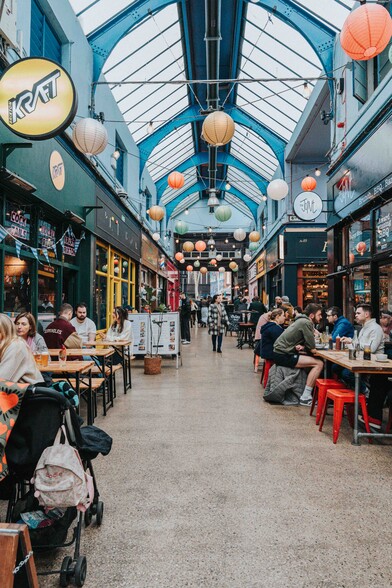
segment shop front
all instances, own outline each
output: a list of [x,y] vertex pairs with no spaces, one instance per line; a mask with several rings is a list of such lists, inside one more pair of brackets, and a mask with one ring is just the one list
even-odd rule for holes
[[254,263],[249,266],[247,270],[247,281],[248,295],[250,300],[251,300],[256,296],[258,296],[258,292],[257,269],[257,265],[255,261]]
[[96,323],[98,329],[107,329],[111,322],[113,309],[117,306],[130,307],[136,307],[136,279],[138,266],[140,259],[140,233],[138,223],[131,218],[114,202],[105,197],[101,189],[97,186],[97,202],[95,231],[97,235],[95,250],[95,261],[94,306],[93,319]]
[[168,259],[166,262],[167,274],[168,274],[167,295],[166,304],[172,311],[176,311],[179,307],[179,302],[180,300],[179,295],[180,289],[179,272],[174,264]]
[[270,306],[274,304],[275,297],[284,294],[283,289],[283,268],[282,261],[279,257],[278,244],[278,235],[273,240],[268,243],[266,249],[265,261],[266,267],[266,284],[268,296],[267,297],[267,305]]
[[266,263],[266,251],[264,250],[261,254],[256,260],[256,277],[258,286],[258,294],[261,300],[266,306],[268,305],[266,283],[266,270],[267,272]]
[[164,270],[165,261],[158,247],[143,233],[141,240],[141,274],[139,294],[140,296],[140,303],[142,303],[143,291],[144,287],[147,286],[152,287],[156,292],[157,301],[156,306],[166,301],[166,282],[167,274]]
[[338,169],[334,169],[329,184],[330,197],[334,204],[334,212],[330,218],[328,234],[328,263],[330,296],[336,305],[342,306],[347,317],[353,320],[355,306],[360,303],[371,303],[376,317],[381,310],[392,311],[392,175],[391,171],[392,147],[390,139],[392,131],[392,115],[388,116],[368,138]]

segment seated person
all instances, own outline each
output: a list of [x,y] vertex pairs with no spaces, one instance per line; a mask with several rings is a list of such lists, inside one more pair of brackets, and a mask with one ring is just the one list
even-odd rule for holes
[[0,314],[0,378],[16,383],[21,382],[31,384],[35,384],[44,383],[44,379],[37,367],[32,353],[27,344],[22,337],[18,337],[15,326],[11,319],[5,314]]
[[260,316],[256,326],[254,340],[255,344],[254,351],[254,372],[257,373],[259,364],[261,347],[261,329],[264,325],[268,323],[269,319],[270,319],[271,311],[268,311]]
[[[312,393],[316,380],[320,375],[323,368],[323,361],[313,356],[316,351],[316,347],[314,331],[314,327],[321,320],[322,312],[322,307],[317,304],[311,303],[304,309],[304,314],[298,315],[294,321],[278,338],[274,344],[274,352],[273,361],[279,365],[292,368],[304,368],[309,370],[304,391],[300,399],[300,404],[306,406],[310,406],[312,401]],[[305,350],[307,354],[299,354]]]
[[273,346],[278,337],[282,334],[284,330],[282,326],[285,320],[285,311],[281,308],[275,310],[270,313],[270,319],[261,329],[261,336],[260,355],[262,358],[274,361],[274,351]]
[[[116,307],[113,311],[113,322],[106,334],[106,339],[109,341],[126,341],[130,340],[131,342],[129,346],[132,353],[133,345],[133,337],[132,324],[126,317],[128,316],[128,312],[121,307]],[[119,351],[117,351],[111,358],[113,364],[121,363],[123,358]]]
[[49,349],[61,349],[63,346],[70,349],[77,349],[82,348],[82,340],[77,333],[75,328],[71,323],[73,312],[73,307],[69,304],[65,303],[61,305],[58,318],[47,326],[44,332],[44,339]]
[[354,335],[354,328],[352,324],[343,316],[340,307],[334,306],[327,309],[326,315],[328,323],[333,329],[331,334],[333,342],[336,342],[336,337],[339,336],[340,338],[344,337],[348,337],[352,338]]
[[392,336],[392,313],[388,311],[384,310],[380,312],[380,326],[381,326],[384,333],[384,342],[390,342],[392,339],[391,334]]
[[31,313],[25,312],[19,314],[15,319],[15,324],[17,335],[25,340],[32,353],[48,353],[48,348],[43,337],[37,331],[36,325],[34,317]]
[[96,335],[96,325],[91,319],[87,317],[87,308],[85,303],[81,302],[82,303],[77,304],[75,311],[75,317],[71,319],[70,323],[75,328],[77,333],[82,340],[83,344],[87,343],[91,343],[95,341]]

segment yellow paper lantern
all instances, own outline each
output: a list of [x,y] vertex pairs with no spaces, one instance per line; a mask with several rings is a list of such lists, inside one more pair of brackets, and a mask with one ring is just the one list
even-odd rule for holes
[[249,241],[254,242],[258,242],[260,239],[260,233],[257,231],[252,231],[249,235]]
[[161,206],[155,205],[149,209],[148,213],[151,219],[155,221],[159,221],[163,219],[165,213],[163,208]]
[[187,241],[183,243],[183,250],[186,252],[192,252],[194,249],[194,244],[192,242],[188,241]]
[[202,135],[206,142],[215,146],[219,146],[227,144],[233,137],[235,129],[234,121],[229,115],[221,111],[215,111],[208,115],[204,121],[202,128]]
[[230,269],[235,270],[239,267],[238,266],[236,262],[233,261],[229,263],[229,265]]
[[200,273],[202,274],[206,274],[208,271],[209,270],[205,267],[201,267],[200,269]]

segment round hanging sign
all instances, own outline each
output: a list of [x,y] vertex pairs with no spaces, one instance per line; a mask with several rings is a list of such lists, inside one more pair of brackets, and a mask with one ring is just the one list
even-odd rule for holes
[[13,132],[22,137],[37,140],[43,140],[56,136],[70,124],[76,114],[77,100],[75,88],[72,80],[68,73],[57,63],[49,59],[32,57],[19,60],[8,67],[4,72],[0,81],[0,116],[3,123]]
[[53,151],[51,154],[49,163],[51,180],[55,188],[59,191],[63,189],[65,182],[65,169],[63,159],[58,151]]
[[314,220],[321,214],[323,205],[322,200],[319,195],[313,192],[302,192],[295,198],[293,207],[295,215],[300,219],[306,221]]

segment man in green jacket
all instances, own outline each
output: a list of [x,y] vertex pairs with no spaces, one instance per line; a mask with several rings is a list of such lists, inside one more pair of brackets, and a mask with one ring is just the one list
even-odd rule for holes
[[314,326],[320,322],[322,315],[322,306],[312,303],[307,305],[303,314],[299,314],[291,325],[279,336],[274,345],[274,356],[273,361],[278,365],[293,368],[300,368],[309,369],[305,388],[300,399],[300,404],[306,406],[310,406],[312,401],[312,393],[316,380],[320,375],[323,368],[323,361],[313,356],[316,349],[314,330]]

